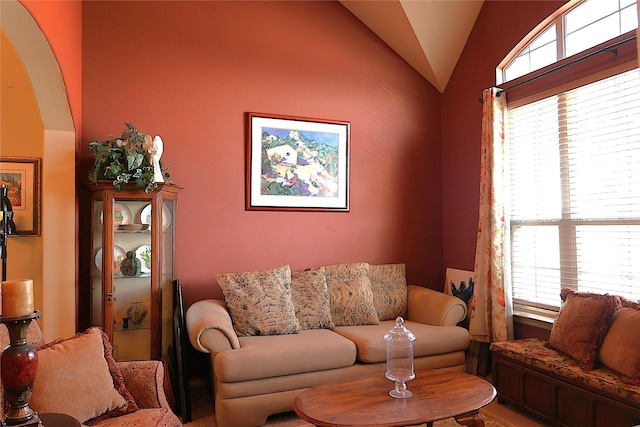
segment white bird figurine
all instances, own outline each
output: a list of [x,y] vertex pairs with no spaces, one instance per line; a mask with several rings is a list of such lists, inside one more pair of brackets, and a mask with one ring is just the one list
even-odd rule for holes
[[154,182],[164,182],[162,171],[160,165],[160,159],[163,153],[163,142],[160,136],[156,135],[153,140],[153,145],[149,150],[151,161],[150,161],[154,168]]

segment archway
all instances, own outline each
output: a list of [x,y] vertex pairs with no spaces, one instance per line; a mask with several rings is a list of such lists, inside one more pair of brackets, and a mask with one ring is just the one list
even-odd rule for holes
[[[42,253],[34,256],[33,262],[40,262],[42,271],[41,304],[42,317],[41,322],[47,340],[60,336],[69,336],[75,333],[76,316],[76,230],[75,163],[75,131],[64,84],[59,65],[49,44],[35,21],[23,5],[16,0],[3,0],[0,4],[0,28],[11,42],[19,56],[29,77],[36,98],[44,128],[42,170],[41,231]],[[29,239],[29,237],[15,237],[15,239]]]

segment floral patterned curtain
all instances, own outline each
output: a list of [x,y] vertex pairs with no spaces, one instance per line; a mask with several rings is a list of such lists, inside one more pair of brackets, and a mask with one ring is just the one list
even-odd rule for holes
[[483,108],[481,154],[480,189],[479,219],[475,259],[474,278],[475,285],[471,308],[470,333],[473,340],[481,342],[503,341],[513,338],[512,309],[506,270],[509,266],[505,244],[508,231],[505,227],[504,150],[504,122],[506,111],[506,93],[501,94],[497,88],[490,88],[483,91]]

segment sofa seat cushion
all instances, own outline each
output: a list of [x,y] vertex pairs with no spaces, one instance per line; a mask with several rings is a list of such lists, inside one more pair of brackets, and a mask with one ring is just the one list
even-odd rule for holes
[[215,355],[214,362],[214,372],[219,381],[226,382],[238,382],[339,368],[350,366],[355,363],[356,355],[356,348],[353,342],[327,329],[301,330],[299,334],[264,336],[239,337],[241,348],[223,351]]
[[569,356],[548,346],[547,341],[535,338],[510,341],[492,343],[490,347],[491,352],[565,378],[580,382],[592,388],[612,395],[616,395],[640,404],[640,386],[631,385],[625,382],[623,377],[612,370],[603,366],[591,371],[583,371],[576,360]]
[[[403,325],[417,337],[414,343],[414,358],[467,350],[470,340],[469,334],[466,329],[455,326],[433,326],[406,320]],[[364,363],[375,363],[386,362],[386,342],[383,336],[395,326],[395,320],[381,321],[379,325],[354,326],[346,326],[336,327],[334,331],[355,343],[357,348],[357,361]]]

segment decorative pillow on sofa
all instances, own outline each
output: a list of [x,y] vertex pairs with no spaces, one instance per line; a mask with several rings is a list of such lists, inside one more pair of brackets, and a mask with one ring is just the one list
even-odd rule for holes
[[268,335],[279,335],[299,333],[300,325],[296,317],[290,291],[291,277],[291,268],[287,265],[253,272],[217,274],[216,278],[222,289],[235,331],[239,336]]
[[332,317],[335,326],[349,326],[375,324],[380,324],[373,300],[371,285],[368,275],[369,264],[365,263],[355,263],[326,266],[325,270]]
[[640,385],[640,304],[621,298],[622,307],[615,313],[613,323],[608,332],[600,349],[600,361],[608,367],[628,377],[631,381]]
[[295,311],[296,316],[302,329],[333,329],[335,325],[332,320],[324,266],[300,272],[292,272],[291,287],[291,296]]
[[565,287],[561,292],[563,303],[552,328],[549,340],[550,346],[569,355],[578,361],[580,366],[584,370],[592,370],[595,365],[598,349],[601,345],[610,326],[615,312],[619,308],[620,301],[618,297],[606,294],[580,293]]
[[399,316],[406,317],[408,293],[407,295],[406,271],[405,264],[395,264],[373,265],[369,264],[369,279],[370,279],[374,303],[378,316],[379,320],[393,320]]
[[103,331],[95,327],[66,340],[58,340],[40,347],[38,351],[38,366],[30,403],[31,408],[40,413],[55,412],[71,415],[82,423],[122,415],[136,411],[138,407],[130,393],[125,389],[123,377],[112,355],[112,347]]

